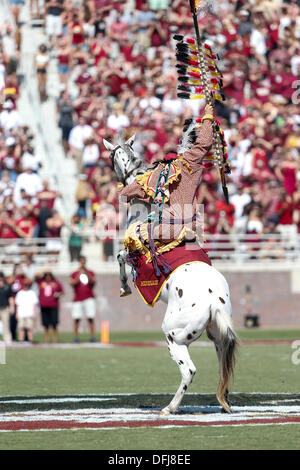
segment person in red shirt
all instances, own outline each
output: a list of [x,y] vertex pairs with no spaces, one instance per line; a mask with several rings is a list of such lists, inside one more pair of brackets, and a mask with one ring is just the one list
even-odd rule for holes
[[76,46],[79,45],[83,44],[85,39],[85,35],[83,25],[79,18],[78,14],[76,12],[73,16],[71,25],[70,26],[70,30],[72,37],[72,45]]
[[36,274],[35,278],[37,282],[39,291],[39,301],[41,312],[42,319],[42,323],[45,329],[45,340],[48,344],[50,341],[50,328],[52,328],[52,339],[55,344],[57,341],[57,326],[59,322],[59,300],[61,296],[64,292],[61,283],[55,279],[54,275],[49,271],[44,272]]
[[15,224],[14,220],[10,217],[8,211],[4,211],[0,213],[0,238],[3,239],[14,239],[18,238],[18,236],[15,228]]
[[39,206],[43,203],[45,203],[45,206],[50,209],[53,210],[56,198],[62,197],[60,193],[54,190],[49,189],[49,184],[48,180],[44,180],[43,183],[43,189],[36,194],[36,196],[38,200]]
[[16,225],[16,231],[19,237],[26,239],[31,239],[34,237],[35,233],[35,228],[38,226],[36,218],[32,215],[32,210],[28,207],[25,206],[21,208],[21,217],[17,220]]
[[70,277],[70,284],[74,290],[73,308],[72,315],[74,322],[74,342],[79,342],[78,330],[80,321],[83,317],[84,313],[88,320],[90,331],[90,342],[96,342],[95,338],[94,321],[96,313],[96,305],[93,290],[96,281],[94,272],[87,269],[86,266],[86,258],[82,255],[79,259],[80,264],[79,269],[72,273]]

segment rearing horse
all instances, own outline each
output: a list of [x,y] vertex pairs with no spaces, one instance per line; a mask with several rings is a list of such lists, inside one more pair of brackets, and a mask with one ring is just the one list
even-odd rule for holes
[[[159,299],[167,304],[167,309],[163,320],[162,327],[171,357],[178,365],[181,375],[181,383],[173,399],[160,413],[164,415],[176,412],[188,387],[191,383],[196,372],[196,368],[189,354],[189,345],[199,338],[205,329],[210,340],[214,342],[219,362],[219,382],[216,396],[224,412],[231,412],[228,400],[228,388],[230,379],[233,375],[237,345],[237,337],[234,331],[231,319],[232,315],[229,288],[224,276],[213,267],[203,262],[185,263],[170,274],[162,289]],[[131,184],[135,179],[136,175],[146,172],[147,168],[136,155],[132,147],[134,140],[134,136],[126,142],[115,146],[105,140],[103,141],[106,148],[110,150],[113,166],[118,178],[125,186]],[[124,265],[121,277],[125,294],[129,293],[128,288]],[[126,252],[117,256],[121,267],[126,260]],[[131,207],[142,202],[135,199],[131,199]],[[149,205],[146,213],[150,211]]]

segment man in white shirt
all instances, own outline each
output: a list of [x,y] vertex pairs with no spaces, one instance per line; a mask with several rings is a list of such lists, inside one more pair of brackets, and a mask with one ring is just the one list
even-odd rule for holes
[[32,282],[29,278],[25,278],[23,282],[23,287],[17,294],[15,298],[16,312],[16,317],[18,322],[19,340],[24,342],[25,336],[25,331],[27,331],[28,342],[32,342],[33,336],[32,332],[34,320],[36,319],[37,315],[38,299],[36,294],[31,288]]
[[100,156],[99,147],[92,138],[85,141],[85,145],[82,156],[82,161],[84,168],[91,168],[95,166],[96,166]]
[[82,154],[84,147],[85,140],[91,137],[93,133],[93,128],[86,123],[86,119],[82,117],[79,117],[77,125],[71,130],[68,141],[70,148],[71,153],[73,158],[76,160],[78,173],[81,173],[82,169]]
[[234,228],[239,232],[245,230],[247,219],[247,217],[243,215],[244,210],[245,206],[251,202],[251,196],[245,192],[242,184],[239,184],[237,188],[237,192],[230,197],[230,203],[234,205],[235,209],[234,218]]
[[22,125],[20,116],[18,111],[12,108],[14,107],[14,106],[11,100],[8,100],[4,102],[3,107],[2,105],[3,110],[0,114],[0,125],[4,130],[6,135],[8,135],[9,131],[13,130]]
[[14,193],[14,200],[17,206],[20,206],[21,198],[22,200],[21,194],[21,190],[24,189],[27,195],[34,196],[39,192],[42,191],[43,187],[42,180],[38,174],[33,172],[33,168],[31,165],[27,164],[27,166],[22,169],[26,170],[18,176],[15,184]]
[[130,124],[129,118],[124,114],[119,104],[117,103],[116,103],[112,112],[108,117],[107,122],[107,127],[118,132],[122,130],[124,127],[128,127]]
[[22,165],[23,169],[24,167],[26,168],[31,167],[34,172],[37,172],[41,166],[40,158],[36,155],[35,155],[33,150],[30,146],[23,154],[21,158]]

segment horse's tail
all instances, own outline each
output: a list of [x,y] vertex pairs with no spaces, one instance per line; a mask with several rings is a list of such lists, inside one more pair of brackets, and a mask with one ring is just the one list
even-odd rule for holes
[[215,322],[219,331],[220,345],[221,351],[219,352],[220,356],[220,373],[219,384],[217,390],[217,399],[225,411],[230,413],[231,411],[227,399],[228,387],[230,379],[233,379],[238,343],[238,339],[233,327],[230,315],[227,312],[224,304],[225,309],[218,305],[215,311]]

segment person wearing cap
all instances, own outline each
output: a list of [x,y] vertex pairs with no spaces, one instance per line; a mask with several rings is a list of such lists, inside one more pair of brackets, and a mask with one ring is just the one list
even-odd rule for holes
[[6,155],[3,157],[2,162],[3,169],[6,169],[9,173],[9,177],[12,182],[16,181],[17,176],[18,162],[18,151],[16,147],[16,140],[14,137],[10,136],[8,137],[7,137],[5,141],[6,151]]
[[12,342],[12,338],[10,330],[10,314],[14,314],[14,301],[13,292],[5,277],[3,272],[0,272],[0,320],[2,321],[3,329],[3,338],[5,343],[8,344]]
[[12,101],[10,100],[6,100],[2,106],[3,111],[0,114],[0,125],[4,130],[6,135],[8,135],[10,131],[16,129],[20,126],[22,125],[21,119],[19,113],[15,108],[14,110],[14,105]]
[[23,281],[23,285],[22,289],[18,292],[15,298],[16,312],[16,316],[18,323],[19,341],[23,342],[25,339],[25,332],[27,332],[28,341],[32,343],[33,337],[33,331],[34,321],[37,317],[38,307],[39,302],[36,294],[32,288],[31,290],[32,283],[31,279],[25,278]]
[[253,28],[250,18],[250,14],[248,10],[243,9],[239,11],[239,15],[238,15],[240,23],[239,22],[238,28],[238,32],[241,37],[243,37],[252,32],[252,28]]

